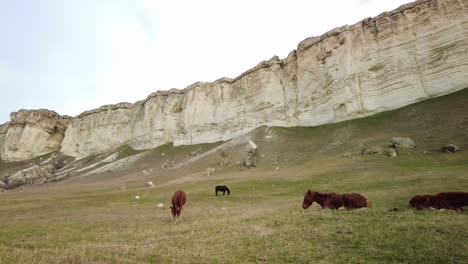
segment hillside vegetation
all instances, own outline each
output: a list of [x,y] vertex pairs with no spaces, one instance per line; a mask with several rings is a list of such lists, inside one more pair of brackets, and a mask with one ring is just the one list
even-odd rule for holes
[[[27,185],[0,193],[0,263],[373,263],[466,263],[468,259],[468,212],[428,210],[418,211],[405,209],[410,198],[417,193],[435,193],[443,191],[468,191],[468,89],[455,93],[370,117],[317,127],[298,127],[292,128],[262,127],[240,138],[221,143],[174,147],[167,145],[142,152],[134,151],[126,145],[118,149],[117,162],[96,166],[100,170],[87,174],[75,172],[62,181],[38,185]],[[373,209],[349,211],[322,210],[315,205],[305,211],[301,206],[304,194],[309,189],[322,192],[358,192],[370,199]],[[391,137],[411,137],[417,143],[414,149],[398,149],[398,157],[361,155],[364,147],[377,146],[387,150]],[[177,189],[187,192],[187,201],[180,223],[174,223],[169,208],[171,196]],[[247,148],[249,139],[258,145],[256,168],[245,169],[241,167]],[[214,196],[214,186],[225,183],[231,190],[231,196]],[[76,162],[84,167],[102,160],[112,152]],[[441,153],[440,147],[448,143],[456,144],[462,151],[454,153]],[[13,171],[24,163],[0,163],[0,171]],[[221,148],[230,162],[229,166],[221,167],[217,165],[221,160]],[[146,188],[146,181],[154,181],[156,188]],[[216,168],[208,176],[207,168]],[[164,208],[157,208],[157,203],[164,203]],[[126,166],[111,166],[118,162]]]

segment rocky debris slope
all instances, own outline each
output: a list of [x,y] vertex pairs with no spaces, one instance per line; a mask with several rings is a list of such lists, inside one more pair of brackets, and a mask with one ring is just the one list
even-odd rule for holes
[[52,154],[49,158],[45,159],[40,158],[35,162],[31,163],[29,167],[18,171],[10,175],[4,175],[0,177],[0,188],[5,189],[12,189],[22,185],[29,184],[39,184],[48,182],[61,180],[63,178],[57,178],[55,174],[59,171],[72,161],[74,160],[74,158],[62,155]]

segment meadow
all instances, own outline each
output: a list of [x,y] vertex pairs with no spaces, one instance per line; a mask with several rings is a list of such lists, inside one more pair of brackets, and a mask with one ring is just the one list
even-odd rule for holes
[[[259,145],[258,166],[244,171],[237,162],[246,151],[235,146],[226,150],[233,162],[229,167],[218,167],[219,155],[214,152],[184,166],[162,169],[159,165],[169,157],[178,164],[191,159],[186,155],[196,149],[201,153],[223,145],[219,143],[196,146],[173,147],[165,145],[153,150],[124,171],[112,171],[88,177],[66,179],[60,182],[20,187],[0,194],[0,263],[74,263],[346,263],[468,263],[468,212],[428,210],[417,211],[405,209],[409,199],[417,193],[434,193],[451,190],[468,191],[468,90],[458,93],[371,117],[313,128],[262,128],[248,135]],[[324,192],[360,192],[372,202],[373,208],[350,211],[322,210],[315,204],[305,211],[301,206],[304,194],[308,189]],[[367,156],[360,154],[362,146],[377,145],[385,147],[392,136],[411,136],[418,145],[416,149],[399,150],[399,156],[394,158],[383,155]],[[175,223],[170,213],[169,204],[172,194],[180,189],[187,193],[187,203],[182,213],[182,221]],[[449,141],[460,146],[462,151],[450,154],[438,152],[439,146]],[[231,190],[231,196],[214,195],[214,186],[225,183]],[[152,180],[157,188],[151,189],[145,187],[146,180]],[[207,167],[215,167],[215,172],[208,176],[205,171]],[[145,175],[141,171],[154,169],[154,174]],[[125,149],[125,157],[136,153]],[[2,169],[8,169],[9,164],[0,164]],[[157,203],[165,203],[163,208],[156,207]],[[350,156],[342,157],[348,151]]]

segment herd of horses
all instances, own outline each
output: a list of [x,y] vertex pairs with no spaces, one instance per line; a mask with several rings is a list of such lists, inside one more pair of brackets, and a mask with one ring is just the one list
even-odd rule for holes
[[[371,202],[365,197],[358,193],[343,194],[314,192],[309,189],[305,194],[302,206],[303,210],[309,207],[315,202],[323,208],[332,209],[343,209],[347,210],[363,208],[371,208]],[[419,210],[428,208],[439,209],[446,209],[462,211],[464,206],[468,206],[468,192],[443,192],[433,195],[426,194],[422,195],[416,195],[411,198],[407,206],[408,209],[412,208]],[[176,191],[172,198],[171,212],[175,220],[180,220],[180,216],[182,209],[186,202],[186,193],[183,191]],[[217,196],[218,192],[222,192],[224,196],[226,191],[230,196],[230,189],[225,185],[219,185],[215,187],[215,195]]]

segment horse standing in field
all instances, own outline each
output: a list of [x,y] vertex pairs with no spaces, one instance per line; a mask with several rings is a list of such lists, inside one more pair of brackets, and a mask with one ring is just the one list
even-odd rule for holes
[[302,205],[303,209],[307,209],[313,202],[319,203],[322,208],[334,209],[338,209],[342,208],[347,209],[354,209],[366,207],[371,209],[371,204],[369,200],[360,194],[356,193],[347,194],[327,193],[313,192],[309,189],[304,196],[303,204]]
[[225,185],[219,185],[215,187],[215,194],[217,197],[218,192],[222,192],[223,194],[224,196],[226,191],[227,191],[228,195],[230,195],[230,191],[228,187]]
[[186,202],[186,193],[183,191],[176,191],[173,196],[172,199],[172,206],[170,207],[171,211],[172,214],[175,220],[180,220],[180,216],[182,209]]
[[416,195],[409,200],[408,208],[413,208],[419,210],[426,208],[459,210],[463,212],[463,207],[468,205],[468,193],[464,192],[442,192],[435,195]]

